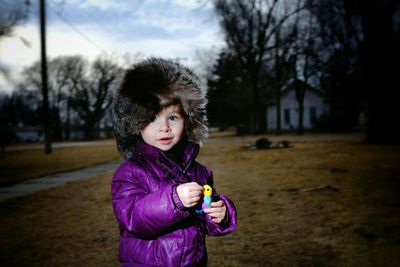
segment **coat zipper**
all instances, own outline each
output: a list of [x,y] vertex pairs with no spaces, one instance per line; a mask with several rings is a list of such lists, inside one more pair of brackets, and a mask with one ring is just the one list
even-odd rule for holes
[[192,160],[190,160],[183,170],[182,172],[185,174],[187,170],[190,166],[192,162]]

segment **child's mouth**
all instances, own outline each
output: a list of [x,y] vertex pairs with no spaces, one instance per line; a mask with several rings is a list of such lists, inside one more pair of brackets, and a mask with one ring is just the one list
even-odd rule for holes
[[164,145],[168,145],[172,143],[173,138],[162,138],[158,140],[160,141],[160,143]]

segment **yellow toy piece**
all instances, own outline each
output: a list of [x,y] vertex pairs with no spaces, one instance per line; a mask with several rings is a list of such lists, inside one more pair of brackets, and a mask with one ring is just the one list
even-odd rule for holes
[[203,191],[204,196],[211,196],[212,194],[212,187],[208,185],[204,185],[203,187],[204,189],[204,193]]

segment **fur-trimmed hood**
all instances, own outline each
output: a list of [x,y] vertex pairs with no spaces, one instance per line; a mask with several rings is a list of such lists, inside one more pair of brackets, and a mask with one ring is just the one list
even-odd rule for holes
[[141,130],[154,119],[155,115],[161,110],[161,107],[171,104],[181,104],[185,117],[185,127],[188,140],[201,145],[208,132],[206,113],[206,91],[200,86],[200,82],[197,76],[189,69],[175,62],[159,58],[151,58],[133,65],[118,78],[115,84],[115,93],[112,106],[114,125],[114,131],[118,149],[125,158],[130,158],[133,154],[135,141],[140,138]]

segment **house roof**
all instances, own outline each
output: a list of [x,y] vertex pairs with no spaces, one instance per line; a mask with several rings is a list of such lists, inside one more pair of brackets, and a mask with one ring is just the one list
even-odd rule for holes
[[[281,91],[281,97],[286,95],[290,92],[294,90],[295,90],[296,86],[301,85],[305,86],[306,87],[306,91],[310,91],[321,97],[325,97],[325,93],[321,90],[314,87],[308,83],[304,82],[303,80],[297,79],[291,79],[287,81],[287,82],[283,87]],[[270,100],[266,102],[267,106],[274,106],[275,104],[275,100],[273,99],[268,99]]]
[[307,83],[302,80],[298,79],[290,79],[284,86],[282,89],[282,96],[288,93],[293,90],[295,90],[296,86],[305,86],[307,91],[310,91],[322,97],[323,95],[324,97],[324,92],[321,90]]

